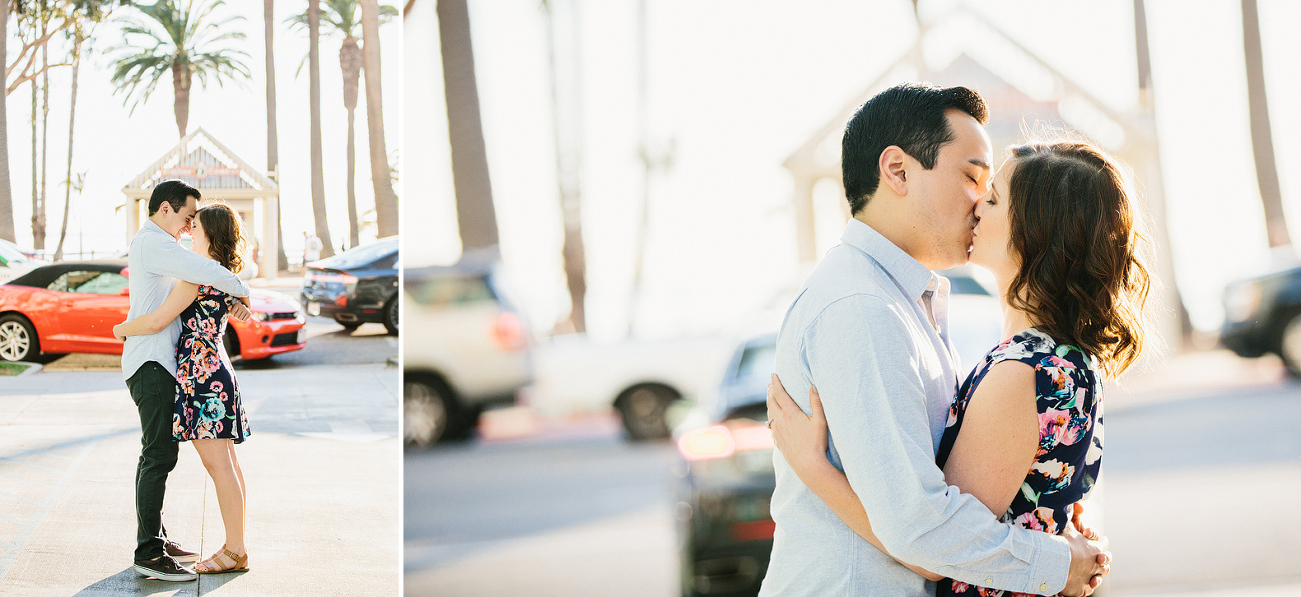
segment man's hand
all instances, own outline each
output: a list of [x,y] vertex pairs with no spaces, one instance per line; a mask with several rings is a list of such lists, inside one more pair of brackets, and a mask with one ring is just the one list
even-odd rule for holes
[[250,319],[251,313],[247,306],[243,302],[235,301],[230,308],[230,315],[241,321],[246,321]]
[[125,335],[119,333],[119,329],[123,324],[118,324],[113,327],[112,332],[115,338],[120,341],[125,341],[126,337]]
[[1111,554],[1108,550],[1108,540],[1104,537],[1096,540],[1092,540],[1080,533],[1074,524],[1067,524],[1061,536],[1067,540],[1071,550],[1071,560],[1067,583],[1061,594],[1070,597],[1090,596],[1100,582],[1102,577],[1110,573]]

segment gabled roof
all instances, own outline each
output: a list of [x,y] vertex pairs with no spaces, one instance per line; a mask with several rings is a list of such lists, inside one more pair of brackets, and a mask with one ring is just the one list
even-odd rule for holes
[[206,198],[244,198],[278,196],[278,184],[240,158],[201,128],[197,128],[163,156],[138,175],[122,189],[129,198],[140,199],[147,198],[157,183],[167,179],[179,179],[199,189]]

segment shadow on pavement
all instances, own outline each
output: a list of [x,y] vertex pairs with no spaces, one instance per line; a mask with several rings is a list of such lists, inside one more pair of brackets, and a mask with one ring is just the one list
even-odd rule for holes
[[143,577],[130,568],[126,568],[120,572],[94,583],[75,593],[75,597],[99,597],[113,595],[143,595],[166,594],[184,595],[195,594],[198,585],[193,581],[179,583],[162,581]]

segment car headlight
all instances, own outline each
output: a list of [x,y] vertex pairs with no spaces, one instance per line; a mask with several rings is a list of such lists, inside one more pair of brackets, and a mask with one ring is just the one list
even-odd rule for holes
[[256,311],[252,313],[252,319],[260,322],[264,322],[270,320],[270,314],[265,312],[256,312]]
[[1235,323],[1249,320],[1255,316],[1260,306],[1262,295],[1260,284],[1248,282],[1231,287],[1227,290],[1224,301],[1226,320],[1231,323]]

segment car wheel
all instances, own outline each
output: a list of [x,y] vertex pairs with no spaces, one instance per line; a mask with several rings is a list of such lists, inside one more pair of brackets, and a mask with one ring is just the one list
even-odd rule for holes
[[398,329],[399,315],[398,310],[399,308],[397,295],[390,299],[384,310],[384,318],[383,323],[390,335],[396,335],[399,333]]
[[1284,328],[1280,344],[1280,355],[1289,373],[1294,377],[1301,377],[1301,312],[1293,315]]
[[223,344],[229,358],[232,363],[242,360],[237,332],[227,327],[222,339]]
[[665,418],[665,414],[670,404],[680,397],[674,390],[665,386],[657,385],[642,385],[633,387],[621,394],[616,403],[626,429],[631,439],[641,441],[668,438],[669,431]]
[[9,361],[28,361],[40,354],[38,338],[34,328],[28,320],[20,315],[11,314],[0,318],[0,360]]
[[437,443],[447,434],[450,422],[454,414],[454,403],[446,386],[435,379],[423,376],[407,376],[404,380],[403,413],[403,426],[404,444],[413,447],[424,447]]

